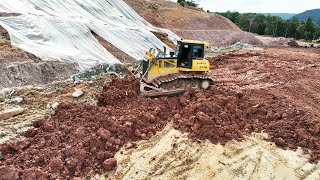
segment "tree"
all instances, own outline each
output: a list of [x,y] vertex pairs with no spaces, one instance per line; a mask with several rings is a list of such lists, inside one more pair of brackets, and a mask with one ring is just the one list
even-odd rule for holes
[[296,39],[304,39],[305,28],[305,24],[303,21],[298,25],[296,35]]
[[320,20],[317,27],[309,16],[308,20],[306,22],[300,21],[296,18],[288,19],[290,20],[285,20],[280,17],[276,16],[272,16],[269,14],[266,16],[262,14],[250,13],[246,13],[242,14],[236,11],[232,12],[228,11],[224,13],[217,13],[229,19],[233,22],[240,28],[243,30],[261,35],[269,35],[275,37],[280,37],[278,36],[287,37],[293,37],[291,38],[310,40],[320,37]]
[[309,16],[306,22],[305,27],[305,33],[304,35],[306,40],[313,40],[315,31],[316,29],[314,24],[310,16]]
[[196,0],[177,0],[177,2],[183,6],[187,6],[198,7],[198,4],[194,1]]
[[300,23],[298,19],[294,17],[291,19],[287,20],[288,26],[287,36],[285,37],[292,37],[296,38],[297,33],[297,29]]
[[281,30],[282,20],[283,22],[282,18],[281,18],[277,16],[267,16],[266,19],[266,25],[265,34],[270,35],[274,37],[279,36],[281,36],[281,34],[279,30],[280,28]]

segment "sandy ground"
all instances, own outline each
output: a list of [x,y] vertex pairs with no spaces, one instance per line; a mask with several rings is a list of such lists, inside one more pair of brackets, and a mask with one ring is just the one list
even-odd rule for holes
[[231,179],[312,179],[320,179],[320,164],[317,165],[308,163],[308,156],[302,154],[302,150],[293,151],[280,149],[273,143],[265,141],[267,134],[254,134],[247,136],[243,142],[231,141],[224,146],[212,144],[210,141],[196,142],[190,140],[187,135],[180,132],[168,125],[164,130],[156,135],[148,141],[142,141],[137,144],[137,148],[124,147],[116,156],[118,163],[116,171],[103,176],[93,178],[103,180],[108,178],[115,179]]

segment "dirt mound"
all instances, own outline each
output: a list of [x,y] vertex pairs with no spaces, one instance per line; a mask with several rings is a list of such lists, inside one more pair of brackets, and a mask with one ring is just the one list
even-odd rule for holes
[[76,64],[66,63],[58,61],[43,61],[39,58],[29,53],[17,48],[11,46],[8,33],[0,27],[0,89],[5,88],[21,86],[28,85],[41,85],[49,83],[55,81],[64,80],[68,78],[73,74],[78,72],[78,65]]
[[[0,174],[0,179],[5,177],[9,171],[14,174],[19,174],[23,177],[38,179],[42,177],[53,179],[59,178],[78,177],[100,173],[113,169],[116,165],[114,155],[125,142],[149,138],[154,134],[165,126],[171,113],[175,108],[178,98],[170,99],[165,98],[159,99],[147,99],[137,96],[136,93],[131,94],[129,91],[135,88],[137,80],[131,78],[124,80],[115,79],[111,84],[110,89],[105,88],[104,93],[100,96],[108,95],[108,97],[100,103],[106,106],[102,107],[92,105],[74,104],[61,104],[54,115],[47,121],[41,120],[34,123],[35,129],[29,130],[26,134],[26,139],[19,142],[6,144],[1,146],[1,151],[4,159],[1,163]],[[111,101],[119,97],[121,101]],[[12,163],[15,166],[7,166]],[[116,88],[112,85],[118,85]]]
[[245,43],[249,43],[255,45],[262,45],[262,42],[250,33],[245,33],[233,23],[229,20],[221,16],[214,13],[210,13],[204,12],[198,9],[189,8],[180,6],[179,4],[162,0],[138,0],[140,1],[132,0],[126,0],[127,3],[145,19],[152,24],[158,27],[166,28],[171,30],[176,33],[180,36],[185,39],[192,39],[206,41],[210,42],[213,46],[220,45],[230,45],[236,42],[240,41]]
[[225,143],[233,139],[241,139],[252,132],[267,132],[271,140],[283,147],[295,148],[300,146],[313,151],[311,160],[316,161],[320,158],[319,133],[319,121],[314,119],[305,112],[294,107],[284,99],[269,94],[263,91],[246,91],[241,93],[218,87],[213,87],[207,91],[190,91],[179,97],[144,98],[138,95],[138,80],[133,77],[122,79],[114,79],[108,86],[104,87],[103,92],[97,97],[99,106],[82,104],[66,103],[61,104],[49,120],[39,120],[34,123],[35,128],[26,132],[24,140],[10,143],[2,144],[0,148],[3,157],[0,163],[0,178],[19,177],[36,179],[43,178],[51,179],[90,176],[114,169],[117,163],[113,156],[125,143],[132,142],[133,147],[135,141],[152,137],[155,133],[163,129],[167,123],[173,120],[175,129],[190,133],[190,137],[196,140],[208,139],[215,143]]
[[181,113],[175,115],[175,128],[190,133],[191,137],[198,139],[208,139],[215,143],[225,144],[229,141],[233,139],[241,140],[244,135],[254,132],[267,132],[271,140],[281,147],[288,147],[295,150],[299,146],[313,151],[311,161],[315,162],[320,159],[320,148],[319,137],[320,129],[319,120],[306,112],[293,106],[284,98],[277,97],[264,90],[258,91],[250,91],[242,93],[237,93],[221,88],[214,88],[210,91],[204,92],[189,92],[185,94],[180,98],[180,102],[185,103],[186,106],[179,112]]
[[54,81],[64,80],[70,78],[71,75],[78,72],[76,64],[72,64],[64,63],[56,61],[44,62],[43,61],[37,62],[33,62],[35,60],[25,59],[24,62],[16,62],[6,63],[0,62],[0,89],[5,88],[10,88],[19,86],[30,85],[41,85],[50,83]]

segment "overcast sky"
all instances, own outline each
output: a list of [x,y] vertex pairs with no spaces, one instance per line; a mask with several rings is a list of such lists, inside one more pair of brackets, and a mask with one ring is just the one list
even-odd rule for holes
[[239,12],[245,12],[268,13],[300,13],[306,10],[320,8],[320,0],[196,0],[196,2],[199,2],[201,7],[202,7],[206,10],[209,10],[213,12],[225,12],[229,10],[231,11],[235,10]]

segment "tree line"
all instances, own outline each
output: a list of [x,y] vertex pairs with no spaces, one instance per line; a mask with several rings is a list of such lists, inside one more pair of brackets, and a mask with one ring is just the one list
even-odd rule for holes
[[243,14],[235,11],[233,12],[228,11],[224,13],[217,13],[229,19],[239,27],[243,30],[261,35],[269,35],[275,37],[288,37],[298,39],[304,39],[310,41],[315,39],[319,39],[320,35],[320,21],[315,25],[310,16],[306,22],[300,21],[296,18],[292,18],[288,20],[285,20],[280,17],[268,15],[266,16],[262,14],[252,13],[245,13]]
[[187,6],[198,7],[198,4],[194,1],[196,0],[177,0],[177,3],[181,4],[183,6]]

